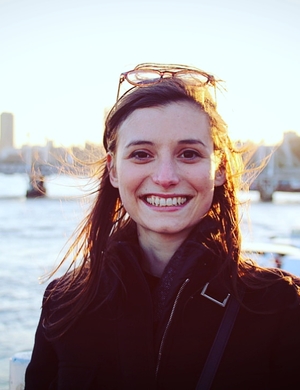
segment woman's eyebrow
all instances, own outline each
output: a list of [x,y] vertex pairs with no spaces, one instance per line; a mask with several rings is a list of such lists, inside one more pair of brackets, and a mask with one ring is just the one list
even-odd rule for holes
[[142,140],[135,140],[137,141],[132,141],[128,143],[125,147],[125,148],[129,148],[133,146],[146,145],[144,144],[149,145],[154,145],[154,143],[150,141]]
[[183,139],[185,140],[181,140],[177,143],[182,144],[187,144],[191,145],[200,144],[205,147],[206,147],[206,145],[203,141],[195,139]]

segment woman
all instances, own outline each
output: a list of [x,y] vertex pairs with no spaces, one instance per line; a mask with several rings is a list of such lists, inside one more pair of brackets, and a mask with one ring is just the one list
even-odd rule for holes
[[[214,77],[198,69],[175,65],[142,64],[120,76],[117,102],[107,117],[103,142],[107,155],[100,167],[99,188],[94,204],[72,249],[76,249],[74,259],[81,258],[80,263],[62,277],[52,282],[46,290],[41,317],[37,330],[32,358],[26,373],[26,389],[209,389],[288,389],[297,387],[300,361],[294,354],[300,347],[300,320],[299,291],[295,277],[276,270],[263,269],[242,257],[237,195],[243,172],[241,151],[237,150],[229,138],[225,124],[219,115],[210,90],[214,91],[218,84]],[[119,99],[120,88],[126,80],[133,87]],[[214,342],[218,329],[221,336]]]

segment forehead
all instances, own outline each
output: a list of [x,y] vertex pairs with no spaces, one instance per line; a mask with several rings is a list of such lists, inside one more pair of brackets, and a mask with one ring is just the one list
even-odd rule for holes
[[118,133],[118,143],[119,145],[131,138],[135,138],[149,140],[153,139],[162,140],[179,140],[184,138],[197,137],[203,138],[208,143],[211,139],[210,128],[208,115],[198,106],[187,102],[178,102],[162,106],[137,109],[127,117],[125,121],[120,125]]

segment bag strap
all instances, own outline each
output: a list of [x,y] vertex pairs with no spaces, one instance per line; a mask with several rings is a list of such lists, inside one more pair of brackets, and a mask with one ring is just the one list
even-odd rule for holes
[[224,315],[213,343],[203,369],[195,390],[206,390],[210,389],[213,380],[230,335],[236,318],[240,307],[240,303],[234,296],[230,296]]

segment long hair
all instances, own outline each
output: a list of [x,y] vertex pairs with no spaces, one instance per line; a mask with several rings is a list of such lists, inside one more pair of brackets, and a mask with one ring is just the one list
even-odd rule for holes
[[[211,135],[213,141],[215,154],[219,162],[219,166],[226,174],[225,184],[215,188],[212,204],[207,216],[214,219],[218,224],[217,233],[213,233],[209,240],[214,243],[213,247],[216,254],[222,258],[222,269],[227,269],[232,278],[232,283],[236,286],[240,276],[249,273],[250,265],[241,258],[241,238],[238,209],[239,208],[238,193],[241,188],[244,168],[241,150],[235,147],[228,135],[227,126],[217,111],[215,103],[206,87],[190,87],[180,80],[172,79],[165,79],[158,84],[142,88],[137,87],[122,96],[107,115],[103,140],[103,145],[107,152],[115,153],[119,127],[129,115],[137,109],[164,106],[176,102],[188,102],[207,114],[209,119]],[[129,231],[135,225],[123,206],[119,195],[119,191],[111,185],[105,158],[100,161],[97,178],[99,185],[95,199],[90,211],[83,222],[76,238],[66,257],[73,255],[72,261],[75,266],[55,283],[43,305],[47,306],[48,299],[70,293],[71,300],[65,299],[59,308],[64,310],[65,315],[56,321],[55,310],[45,321],[46,328],[54,332],[58,336],[62,334],[87,310],[95,306],[95,301],[110,276],[119,277],[117,260],[113,257],[111,249],[123,234]],[[109,285],[102,300],[97,299],[97,304],[102,305],[113,291],[113,285]]]

